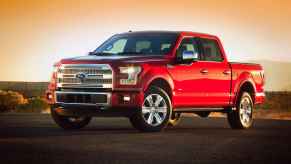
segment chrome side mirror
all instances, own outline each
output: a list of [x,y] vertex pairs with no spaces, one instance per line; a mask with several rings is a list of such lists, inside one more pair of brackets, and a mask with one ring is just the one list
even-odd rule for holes
[[198,53],[196,53],[192,51],[183,51],[182,56],[182,62],[185,63],[190,63],[194,61],[197,61],[198,59]]

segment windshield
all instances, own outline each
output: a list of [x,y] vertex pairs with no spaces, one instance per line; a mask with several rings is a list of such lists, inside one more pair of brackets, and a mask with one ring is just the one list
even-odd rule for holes
[[171,33],[164,33],[162,34],[123,34],[115,35],[105,42],[92,53],[94,55],[164,55],[170,52],[172,49],[174,45],[177,38],[177,34]]

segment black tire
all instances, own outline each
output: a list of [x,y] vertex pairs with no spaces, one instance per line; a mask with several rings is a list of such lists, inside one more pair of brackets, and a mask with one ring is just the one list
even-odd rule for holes
[[[145,114],[143,114],[142,109],[142,107],[133,114],[129,119],[132,125],[138,130],[142,132],[157,132],[161,131],[167,126],[169,119],[171,115],[172,109],[171,101],[168,95],[164,90],[160,88],[155,86],[151,86],[145,93],[145,97],[144,104],[145,102],[147,97],[153,95],[158,95],[162,97],[164,101],[163,101],[165,108],[166,113],[163,116],[164,119],[157,125],[156,126],[149,124],[145,118]],[[154,122],[154,117],[151,118],[152,122]],[[156,122],[158,121],[156,120],[155,120]]]
[[[227,114],[228,123],[232,129],[247,129],[251,127],[253,123],[253,112],[254,106],[252,98],[248,92],[242,92],[239,96],[236,105],[236,110],[232,110],[230,109]],[[247,110],[241,108],[245,105],[243,103],[245,102],[248,101],[249,107],[247,107]],[[249,116],[249,120],[245,118],[244,117],[242,113],[248,113],[247,116]],[[249,112],[244,112],[244,111],[248,111]]]
[[197,114],[199,117],[206,118],[210,115],[211,112],[206,111],[204,112],[198,112],[194,113]]
[[90,123],[91,117],[74,117],[62,116],[57,113],[54,107],[51,107],[51,115],[56,124],[65,130],[75,130],[80,129],[84,127]]
[[180,122],[181,118],[181,113],[179,113],[173,112],[169,120],[168,125],[168,126],[172,127],[175,126]]

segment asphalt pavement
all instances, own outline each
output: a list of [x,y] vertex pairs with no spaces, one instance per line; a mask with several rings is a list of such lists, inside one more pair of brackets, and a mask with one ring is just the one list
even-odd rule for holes
[[255,120],[254,127],[248,130],[234,130],[230,129],[225,118],[208,118],[204,119],[196,117],[184,117],[178,126],[165,129],[162,133],[140,133],[134,129],[126,118],[94,118],[88,127],[78,131],[64,131],[56,126],[48,114],[0,114],[0,164],[18,163],[23,164],[27,163],[32,164],[36,163],[41,164],[65,163],[72,164],[79,163],[84,164],[109,163],[119,164],[117,163],[131,164],[146,163],[144,164],[157,163],[161,164],[176,163],[253,163],[259,164],[272,163],[278,164],[291,163],[291,121],[271,120]]

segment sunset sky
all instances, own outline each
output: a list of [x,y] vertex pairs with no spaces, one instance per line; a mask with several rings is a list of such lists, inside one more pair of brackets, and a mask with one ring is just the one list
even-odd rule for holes
[[62,58],[83,55],[94,49],[107,38],[116,33],[125,32],[129,30],[137,31],[142,30],[181,30],[194,31],[214,34],[220,37],[224,44],[227,53],[231,61],[254,60],[268,60],[291,61],[291,0],[179,0],[175,1],[167,0],[149,0],[145,1],[139,0],[45,0],[0,0],[0,74],[1,76],[0,81],[48,81],[52,70],[52,64]]

